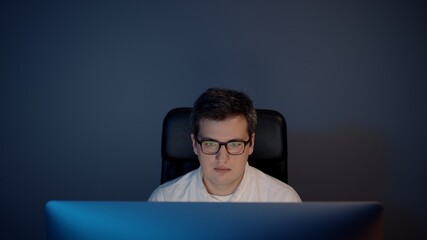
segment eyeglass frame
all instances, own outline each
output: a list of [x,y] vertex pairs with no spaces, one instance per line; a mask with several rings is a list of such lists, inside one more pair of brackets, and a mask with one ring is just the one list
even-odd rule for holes
[[[226,142],[222,142],[212,139],[205,139],[201,140],[197,138],[195,138],[196,142],[200,145],[201,152],[207,155],[214,155],[218,154],[222,146],[225,146],[225,148],[228,154],[234,156],[241,155],[245,152],[247,144],[251,143],[252,139],[251,136],[247,141],[237,140],[231,140]],[[207,141],[214,142],[215,142],[219,144],[218,150],[214,153],[207,153],[203,150],[202,143]],[[235,153],[230,153],[228,148],[227,147],[229,143],[233,143],[231,142],[240,142],[244,144],[244,146],[242,152],[237,154]]]

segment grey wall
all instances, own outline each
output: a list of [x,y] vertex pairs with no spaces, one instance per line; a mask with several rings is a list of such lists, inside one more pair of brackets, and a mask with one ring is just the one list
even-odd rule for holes
[[206,87],[217,86],[244,90],[253,97],[256,107],[277,109],[286,116],[289,129],[289,165],[290,183],[305,201],[380,201],[385,207],[385,239],[421,239],[427,237],[426,180],[426,70],[426,9],[423,3],[412,1],[328,1],[110,1],[2,1],[0,8],[1,29],[0,66],[0,239],[44,239],[44,204],[50,199],[84,200],[146,200],[160,180],[160,136],[162,118],[170,108],[189,105]]

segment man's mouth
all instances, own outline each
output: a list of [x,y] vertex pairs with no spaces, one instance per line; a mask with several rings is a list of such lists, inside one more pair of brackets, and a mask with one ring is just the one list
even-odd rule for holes
[[222,167],[218,167],[214,168],[215,171],[219,173],[225,173],[231,171],[231,169]]

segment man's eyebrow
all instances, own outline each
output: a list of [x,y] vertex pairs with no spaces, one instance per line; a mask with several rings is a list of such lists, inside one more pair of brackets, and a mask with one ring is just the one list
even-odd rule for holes
[[224,143],[238,141],[243,141],[241,142],[248,141],[243,139],[244,138],[238,138],[227,140],[229,141],[222,142],[216,139],[206,137],[202,137],[198,140],[203,141],[214,141],[222,143]]
[[202,141],[213,141],[220,142],[217,140],[212,138],[204,137],[200,137],[199,140]]
[[240,141],[244,142],[248,140],[244,140],[243,138],[235,138],[237,139],[232,139],[226,142]]

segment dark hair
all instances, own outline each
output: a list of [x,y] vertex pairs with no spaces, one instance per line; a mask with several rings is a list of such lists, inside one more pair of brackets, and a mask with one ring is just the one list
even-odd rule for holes
[[199,97],[194,103],[191,114],[190,121],[192,129],[192,133],[196,136],[198,135],[200,126],[199,124],[201,119],[206,119],[220,121],[224,120],[229,117],[238,116],[242,116],[246,119],[249,136],[251,137],[255,131],[257,122],[257,115],[251,99],[247,94],[233,90],[220,88],[209,88],[199,96]]

